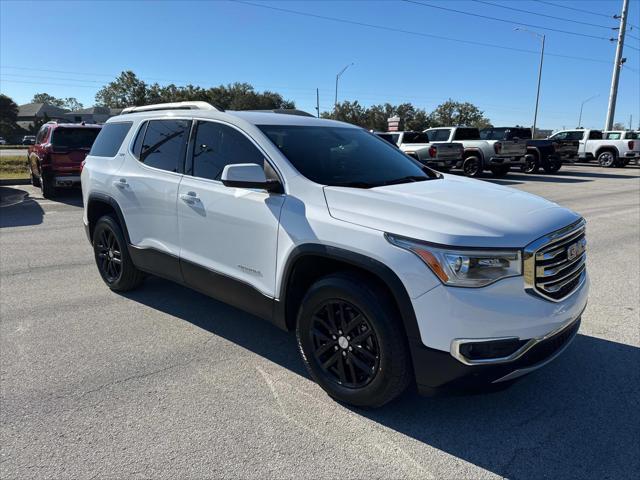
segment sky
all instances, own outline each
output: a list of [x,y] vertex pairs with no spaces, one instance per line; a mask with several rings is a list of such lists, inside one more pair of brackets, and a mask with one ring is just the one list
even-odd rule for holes
[[[124,70],[132,70],[147,83],[212,86],[239,81],[251,83],[256,89],[276,91],[296,103],[298,108],[315,113],[317,87],[320,94],[321,112],[333,108],[336,73],[352,63],[340,78],[338,100],[357,100],[363,105],[410,102],[429,111],[448,99],[475,103],[495,125],[531,125],[533,121],[541,41],[532,31],[546,35],[538,124],[538,129],[576,128],[581,102],[595,96],[585,104],[581,123],[588,128],[604,127],[616,43],[608,41],[619,22],[610,17],[621,12],[622,0],[555,0],[547,2],[531,0],[418,0],[414,3],[403,1],[227,1],[0,1],[0,90],[19,104],[28,103],[36,92],[45,92],[58,97],[75,97],[86,106],[92,105],[97,91]],[[636,129],[640,121],[640,0],[630,0],[629,22],[636,27],[629,29],[623,56],[628,59],[621,73],[615,121],[628,125],[631,114]],[[513,30],[519,26],[530,32]]]

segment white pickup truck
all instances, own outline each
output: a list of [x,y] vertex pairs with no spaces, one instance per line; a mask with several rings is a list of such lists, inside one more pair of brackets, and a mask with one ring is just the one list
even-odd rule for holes
[[431,142],[429,137],[425,132],[403,131],[393,132],[377,133],[380,137],[398,146],[400,150],[424,164],[437,170],[446,171],[455,167],[458,163],[462,161],[464,149],[462,143],[440,142]]
[[631,159],[637,162],[640,157],[640,142],[636,133],[631,131],[611,131],[603,133],[601,130],[579,129],[573,130],[565,130],[557,132],[549,137],[550,140],[579,140],[579,146],[578,156],[581,161],[588,161],[596,159],[601,167],[625,167]]
[[479,177],[484,170],[489,170],[497,177],[504,177],[514,165],[521,166],[526,164],[527,146],[526,139],[515,139],[506,141],[490,140],[481,140],[479,128],[465,127],[439,127],[425,130],[431,142],[459,142],[464,146],[463,158],[461,166],[465,175],[471,177]]

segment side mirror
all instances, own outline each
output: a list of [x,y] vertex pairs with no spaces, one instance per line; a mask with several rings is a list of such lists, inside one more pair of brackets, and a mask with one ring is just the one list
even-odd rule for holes
[[224,167],[221,177],[222,184],[228,187],[255,189],[262,189],[271,192],[282,193],[282,186],[280,182],[276,180],[267,180],[263,167],[252,163],[246,164],[231,164]]

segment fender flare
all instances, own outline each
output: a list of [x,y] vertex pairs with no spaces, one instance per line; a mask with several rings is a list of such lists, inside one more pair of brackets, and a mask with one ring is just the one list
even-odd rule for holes
[[465,148],[463,154],[463,159],[466,159],[468,155],[467,154],[467,153],[471,153],[476,154],[480,159],[482,164],[484,165],[485,159],[485,157],[483,152],[480,148],[474,147],[470,147],[472,148]]
[[367,256],[337,247],[313,243],[305,243],[295,247],[287,259],[283,269],[282,280],[279,291],[276,316],[284,323],[285,315],[287,289],[294,267],[298,260],[306,256],[323,257],[329,259],[343,262],[368,272],[379,278],[389,289],[398,308],[405,331],[410,340],[420,340],[420,333],[414,309],[410,298],[404,285],[397,275],[387,266],[379,261]]
[[620,158],[620,153],[616,145],[605,145],[603,146],[602,146],[596,150],[595,155],[596,160],[602,152],[605,151],[614,151],[616,156],[616,158]]
[[112,197],[108,195],[103,193],[94,192],[89,195],[87,203],[87,215],[89,212],[92,202],[97,202],[107,204],[112,207],[115,212],[125,237],[125,239],[130,246],[131,242],[127,226],[121,209],[117,201]]

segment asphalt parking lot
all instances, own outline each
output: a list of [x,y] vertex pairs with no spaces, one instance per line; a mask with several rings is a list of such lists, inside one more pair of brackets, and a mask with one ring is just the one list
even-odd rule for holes
[[640,468],[640,166],[606,170],[592,165],[569,165],[555,175],[526,175],[515,173],[494,182],[535,193],[578,211],[588,220],[588,264],[593,288],[579,335],[560,358],[506,390],[487,394],[424,398],[411,393],[379,410],[356,410],[334,403],[308,377],[296,352],[295,337],[249,315],[164,280],[149,278],[142,289],[125,295],[110,292],[101,281],[82,227],[80,192],[69,192],[56,201],[42,200],[39,190],[29,186],[1,187],[0,216],[0,478],[50,478],[456,478],[636,478]]

